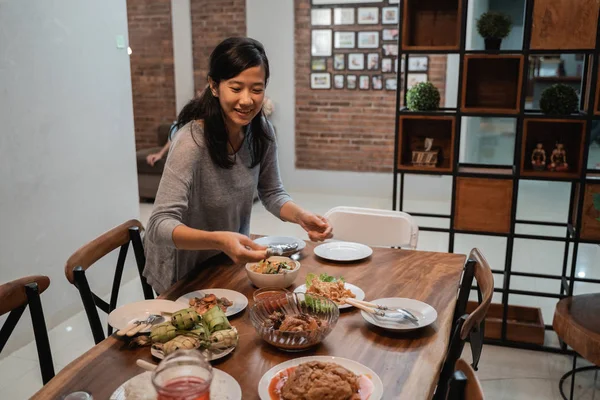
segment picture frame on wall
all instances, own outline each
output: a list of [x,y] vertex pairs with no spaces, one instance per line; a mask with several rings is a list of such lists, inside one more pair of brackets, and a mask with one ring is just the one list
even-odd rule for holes
[[382,24],[398,24],[399,20],[399,8],[397,7],[383,7],[382,10]]
[[399,38],[399,30],[397,29],[383,29],[382,34],[382,40],[385,41],[393,41],[391,40],[397,41]]
[[311,35],[312,39],[311,44],[311,56],[332,56],[332,29],[313,29]]
[[384,44],[382,47],[384,56],[398,56],[398,45],[396,44]]
[[361,75],[359,78],[359,89],[362,90],[367,90],[369,89],[370,77],[369,75]]
[[334,88],[337,89],[344,89],[344,75],[340,74],[336,74],[335,76],[334,74]]
[[379,31],[366,31],[364,32],[358,32],[358,48],[379,48]]
[[347,75],[346,78],[346,88],[352,90],[356,89],[357,87],[357,76],[355,75]]
[[312,58],[311,61],[311,70],[314,71],[326,71],[327,69],[327,59],[325,58]]
[[379,53],[368,53],[367,56],[367,70],[378,70],[379,68]]
[[355,8],[334,8],[333,15],[334,13],[334,25],[355,25]]
[[345,54],[334,54],[334,59],[333,63],[334,67],[334,70],[344,70],[345,68]]
[[331,73],[311,73],[310,78],[310,85],[311,89],[331,89]]
[[418,83],[427,82],[428,80],[428,75],[425,73],[408,73],[407,84],[407,89],[411,88]]
[[385,73],[391,73],[393,68],[392,59],[390,58],[382,58],[381,67],[382,72]]
[[428,57],[426,56],[411,56],[408,60],[408,71],[411,72],[424,72],[428,71]]
[[385,81],[385,89],[387,90],[396,91],[397,89],[397,79],[395,78],[386,78]]
[[362,53],[349,53],[348,56],[348,64],[347,69],[350,70],[364,70],[364,54]]
[[315,8],[311,10],[311,25],[314,26],[323,26],[323,25],[327,26],[331,25],[331,8]]
[[355,40],[355,32],[351,31],[346,32],[334,32],[334,48],[339,49],[346,48],[351,49],[356,47]]
[[359,7],[357,10],[357,24],[379,24],[379,7]]
[[374,75],[372,76],[371,77],[372,84],[371,86],[373,90],[382,90],[383,88],[383,79],[381,75]]

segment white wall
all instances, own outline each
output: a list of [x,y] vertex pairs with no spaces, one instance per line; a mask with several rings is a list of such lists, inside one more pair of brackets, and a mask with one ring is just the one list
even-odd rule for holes
[[[7,0],[0,3],[0,283],[32,274],[49,275],[52,286],[41,296],[48,326],[52,327],[83,308],[77,292],[65,279],[64,264],[71,253],[84,243],[121,222],[139,216],[131,87],[129,59],[127,53],[127,16],[125,0],[113,0],[101,2],[30,0]],[[112,279],[116,256],[90,270],[90,282],[99,294],[108,292]],[[28,342],[32,337],[30,318],[27,311],[2,354]],[[125,48],[117,49],[116,35],[123,35]],[[134,270],[129,267],[126,276],[131,276]]]
[[178,114],[188,101],[194,97],[194,80],[192,42],[190,0],[171,0],[172,20],[174,62],[175,93],[176,97],[176,114]]

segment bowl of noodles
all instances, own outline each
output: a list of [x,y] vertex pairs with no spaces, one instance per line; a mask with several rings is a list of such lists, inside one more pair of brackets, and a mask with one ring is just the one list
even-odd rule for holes
[[291,286],[300,271],[300,263],[288,257],[273,256],[259,262],[245,264],[248,277],[253,284],[259,288],[267,287],[280,288],[285,288]]

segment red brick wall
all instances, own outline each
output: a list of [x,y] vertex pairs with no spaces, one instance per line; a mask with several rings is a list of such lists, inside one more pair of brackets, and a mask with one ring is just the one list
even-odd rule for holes
[[[344,89],[314,90],[310,89],[311,59],[311,48],[310,0],[295,0],[295,38],[296,128],[296,167],[302,169],[387,172],[393,170],[396,91],[384,90],[350,90]],[[446,64],[446,56],[429,56],[429,80],[440,89],[443,104]],[[375,75],[382,75],[381,71],[333,71],[333,57],[328,57],[328,71],[332,76],[332,88],[334,74]],[[334,30],[365,31],[381,30],[392,26],[357,25],[353,26],[336,26]],[[377,52],[376,49],[356,49],[348,50],[334,49],[333,53],[363,52],[368,53]],[[383,74],[383,78],[393,78],[395,74]],[[315,27],[320,29],[328,27]]]
[[136,148],[144,148],[156,146],[156,132],[159,125],[171,123],[176,118],[173,48],[171,13],[171,0],[127,0],[129,36],[129,44],[132,49],[132,53],[130,57]]
[[213,49],[224,39],[234,36],[246,36],[246,0],[191,0],[191,9],[193,49],[194,79],[196,91],[203,90],[207,83],[208,59]]

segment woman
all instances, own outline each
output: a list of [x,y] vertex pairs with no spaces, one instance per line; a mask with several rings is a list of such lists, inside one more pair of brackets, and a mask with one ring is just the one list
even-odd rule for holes
[[264,93],[269,77],[269,65],[263,46],[257,41],[247,38],[229,38],[218,45],[210,55],[208,79],[209,84],[200,97],[189,102],[180,113],[177,123],[178,133],[171,146],[157,194],[154,209],[149,221],[145,238],[146,264],[144,275],[158,293],[162,293],[200,263],[222,251],[237,264],[258,261],[266,257],[266,248],[255,243],[248,238],[253,197],[256,189],[265,208],[282,220],[300,224],[307,232],[311,240],[320,241],[330,237],[332,229],[326,219],[304,210],[293,202],[282,186],[279,174],[276,142],[273,128],[262,115]]

